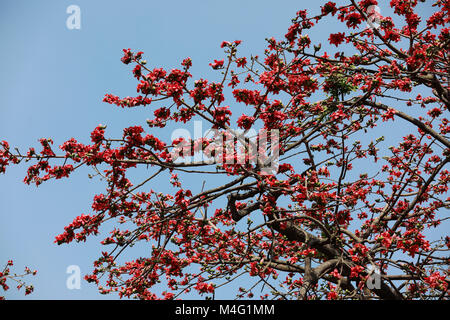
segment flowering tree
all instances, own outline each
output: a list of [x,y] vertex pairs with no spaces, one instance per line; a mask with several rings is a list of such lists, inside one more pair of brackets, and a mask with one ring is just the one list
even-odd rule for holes
[[[142,53],[124,49],[122,63],[134,66],[132,72],[137,81],[138,96],[122,98],[108,93],[103,101],[123,108],[150,107],[154,116],[147,120],[147,133],[141,125],[124,128],[122,138],[106,137],[106,126],[99,125],[91,134],[91,143],[85,144],[72,138],[61,145],[59,154],[52,149],[53,139],[41,139],[42,150],[29,149],[26,154],[12,148],[3,140],[0,155],[0,173],[9,165],[31,160],[24,183],[39,185],[45,181],[67,177],[82,165],[91,167],[95,175],[107,182],[106,192],[94,196],[91,213],[77,216],[54,241],[58,244],[85,241],[88,236],[98,234],[101,225],[112,229],[101,243],[108,248],[94,263],[94,271],[84,279],[97,284],[101,293],[117,292],[122,297],[174,299],[192,290],[209,297],[219,288],[242,278],[246,279],[236,293],[238,297],[253,297],[254,293],[263,291],[261,298],[302,299],[447,299],[450,237],[430,238],[433,230],[448,218],[449,199],[447,195],[450,176],[446,167],[450,159],[449,123],[445,116],[450,109],[449,78],[449,1],[439,0],[432,5],[435,11],[430,17],[421,17],[415,12],[417,1],[394,0],[390,2],[396,18],[373,15],[376,0],[365,0],[340,6],[330,1],[321,8],[321,14],[312,17],[304,10],[298,11],[283,40],[269,39],[263,56],[241,57],[238,52],[239,41],[221,43],[227,57],[210,63],[211,67],[221,73],[218,81],[192,80],[190,58],[183,60],[179,69],[151,68]],[[208,124],[214,135],[195,139],[180,138],[164,142],[158,135],[161,129],[177,123],[193,122],[196,118]],[[346,32],[330,33],[328,40],[331,50],[325,53],[320,42],[310,38],[305,32],[327,19],[338,19]],[[386,148],[383,136],[375,137],[376,130],[393,124],[407,128],[409,133],[397,141],[390,137],[391,147]],[[146,255],[127,262],[119,262],[126,249],[138,243],[147,244]],[[212,175],[218,186],[193,189],[189,179]],[[147,173],[143,180],[132,181],[129,171],[141,168]],[[175,191],[166,194],[155,190],[166,178]],[[157,295],[159,282],[166,286],[161,295]]]

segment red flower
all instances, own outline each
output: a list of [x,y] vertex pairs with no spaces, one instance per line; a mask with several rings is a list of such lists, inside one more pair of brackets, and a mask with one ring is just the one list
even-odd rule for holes
[[352,12],[346,17],[347,23],[346,22],[347,27],[351,28],[355,28],[361,23],[362,19],[361,15],[357,12]]
[[223,67],[224,61],[225,60],[214,60],[214,63],[210,63],[209,65],[214,69],[219,69]]
[[334,16],[334,15],[337,11],[336,4],[334,2],[328,1],[322,8],[321,6],[321,11],[323,15],[326,15],[330,13]]
[[199,277],[199,280],[197,284],[194,288],[200,293],[213,293],[215,289],[214,290],[214,285],[203,282],[203,278],[201,277]]
[[188,58],[184,59],[181,64],[187,68],[191,67],[192,65],[192,60],[189,56]]
[[350,278],[358,278],[360,273],[365,269],[361,266],[354,266],[356,267],[351,267],[351,271]]
[[125,64],[129,64],[132,60],[132,56],[133,56],[131,51],[128,47],[128,49],[123,49],[124,55],[121,59],[121,61]]
[[330,34],[329,40],[330,44],[333,44],[337,46],[342,43],[345,37],[345,33],[342,33],[341,32],[334,34]]
[[424,278],[425,282],[432,288],[437,288],[443,290],[447,290],[448,286],[448,284],[445,280],[445,276],[441,276],[441,275],[438,270],[428,277]]
[[104,135],[105,131],[104,130],[106,127],[102,125],[98,125],[91,134],[91,141],[94,143],[99,143],[104,139]]
[[336,292],[337,291],[330,291],[327,295],[327,299],[329,300],[333,300],[337,299],[338,295]]
[[244,115],[242,115],[238,120],[237,122],[238,126],[239,127],[246,130],[250,129],[250,128],[253,124],[255,120],[255,118],[250,116]]
[[141,70],[141,65],[137,64],[133,70],[134,78],[135,76],[138,80],[142,75]]
[[240,58],[236,59],[237,66],[240,67],[244,67],[246,65],[247,61],[245,57]]
[[229,110],[229,106],[225,106],[223,107],[217,107],[213,112],[214,119],[216,123],[217,124],[212,127],[214,128],[221,127],[225,125],[225,124],[229,124],[229,118],[231,114],[231,111]]

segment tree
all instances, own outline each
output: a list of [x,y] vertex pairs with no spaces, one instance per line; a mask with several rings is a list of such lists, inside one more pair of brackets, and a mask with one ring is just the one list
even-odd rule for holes
[[[32,270],[26,266],[22,274],[18,274],[14,273],[12,275],[10,269],[14,264],[13,260],[9,260],[6,264],[3,269],[0,273],[0,285],[3,291],[7,291],[10,288],[8,284],[9,280],[16,283],[16,288],[19,290],[25,286],[25,295],[31,294],[34,290],[34,285],[27,285],[23,278],[29,275],[36,275],[37,271],[36,270]],[[5,298],[4,296],[0,296],[0,300],[4,300]]]
[[[270,38],[263,56],[239,57],[239,41],[221,43],[227,57],[210,63],[212,68],[222,73],[218,82],[201,79],[192,81],[190,58],[183,60],[179,69],[150,68],[142,53],[124,49],[122,63],[133,66],[132,72],[137,81],[138,96],[122,98],[107,93],[103,101],[123,108],[152,107],[153,117],[147,120],[148,132],[141,126],[126,127],[121,138],[106,138],[106,126],[100,125],[91,132],[91,144],[83,144],[72,138],[61,145],[59,154],[53,152],[53,139],[41,139],[42,150],[29,149],[24,155],[3,140],[0,155],[0,173],[9,165],[31,160],[24,183],[39,185],[45,181],[67,177],[81,166],[91,166],[94,174],[107,182],[106,193],[95,195],[91,215],[79,215],[54,239],[57,244],[85,241],[88,236],[99,234],[100,226],[114,225],[102,244],[109,247],[94,263],[94,271],[84,279],[97,284],[101,293],[118,292],[119,296],[146,299],[171,299],[191,290],[210,297],[216,289],[243,278],[250,278],[254,282],[236,292],[238,297],[253,297],[254,293],[263,289],[262,298],[300,299],[448,299],[448,273],[450,238],[430,239],[432,231],[448,219],[448,192],[450,149],[448,114],[450,108],[448,79],[449,1],[438,0],[434,3],[435,13],[423,19],[415,12],[417,1],[390,1],[398,23],[389,17],[377,16],[379,24],[371,23],[370,7],[378,5],[375,0],[365,0],[340,6],[330,1],[321,8],[321,14],[309,18],[305,9],[298,11],[283,41]],[[211,134],[196,139],[180,138],[165,142],[154,134],[169,124],[199,120],[209,125]],[[327,41],[336,47],[334,54],[323,52],[322,43],[313,44],[306,32],[320,22],[338,18],[346,32],[331,33]],[[376,129],[391,123],[408,126],[410,133],[386,148],[383,137],[375,137]],[[119,257],[138,242],[151,249],[147,255],[119,264]],[[187,187],[189,180],[210,175],[220,179],[221,185],[195,190]],[[166,194],[154,190],[158,178],[171,184],[175,192]],[[146,178],[134,182],[129,172],[140,168],[146,171]],[[154,288],[162,281],[166,289],[159,297]],[[233,97],[226,97],[229,89]]]

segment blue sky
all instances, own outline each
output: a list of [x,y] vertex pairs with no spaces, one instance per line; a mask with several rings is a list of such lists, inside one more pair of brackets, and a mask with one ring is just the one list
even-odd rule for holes
[[[218,75],[212,72],[209,63],[224,56],[219,44],[224,40],[242,40],[240,55],[262,54],[266,44],[264,39],[273,36],[279,39],[285,34],[296,11],[314,4],[317,11],[324,1],[307,1],[288,0],[276,2],[266,0],[250,1],[102,1],[48,1],[3,0],[0,4],[0,37],[1,41],[0,60],[0,138],[25,151],[31,146],[38,148],[38,138],[52,137],[56,146],[73,137],[88,144],[90,132],[100,123],[108,126],[107,135],[111,137],[121,136],[122,129],[132,125],[144,125],[150,109],[140,108],[124,110],[102,102],[103,94],[110,93],[122,96],[135,95],[135,80],[131,74],[131,69],[120,62],[123,47],[142,52],[151,67],[176,68],[185,57],[192,57],[194,78],[218,79]],[[70,265],[79,265],[83,274],[89,273],[102,248],[98,243],[101,237],[91,238],[86,243],[57,246],[53,240],[73,218],[82,213],[88,213],[93,196],[105,190],[102,184],[88,179],[89,170],[80,170],[68,179],[45,183],[38,188],[21,183],[28,167],[24,164],[7,168],[7,174],[0,177],[0,265],[10,259],[15,261],[14,271],[20,272],[25,265],[38,270],[37,276],[29,279],[35,286],[35,292],[26,299],[91,299],[114,298],[101,296],[94,285],[82,282],[80,290],[68,290],[66,286],[66,268]],[[75,4],[81,8],[81,30],[69,30],[66,26],[66,7]],[[319,36],[325,43],[329,33],[336,29],[337,24],[327,23],[312,30],[311,37]],[[22,299],[24,293],[13,288],[4,294],[7,298]],[[234,297],[224,292],[222,298]],[[169,131],[158,134],[171,136]]]

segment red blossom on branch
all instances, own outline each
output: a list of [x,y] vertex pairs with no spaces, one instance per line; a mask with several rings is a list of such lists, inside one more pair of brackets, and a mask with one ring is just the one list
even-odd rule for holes
[[[268,38],[264,56],[238,57],[239,40],[221,42],[226,57],[209,64],[220,75],[218,80],[193,79],[191,58],[183,59],[180,69],[150,68],[142,53],[124,49],[121,61],[130,67],[130,76],[136,78],[136,96],[122,98],[107,93],[102,101],[124,108],[138,107],[149,108],[147,123],[151,131],[140,125],[127,126],[118,138],[108,138],[106,126],[98,125],[91,133],[88,145],[72,138],[62,143],[58,154],[52,149],[53,139],[40,139],[41,151],[30,147],[24,155],[3,140],[0,145],[0,172],[4,173],[8,165],[31,160],[24,182],[38,185],[53,178],[69,177],[81,166],[91,167],[106,183],[105,191],[94,196],[90,213],[78,216],[54,239],[57,244],[85,241],[88,236],[101,234],[101,227],[110,228],[101,244],[112,249],[102,252],[86,281],[97,284],[101,293],[144,299],[176,299],[193,289],[200,295],[215,295],[230,282],[246,277],[254,283],[236,293],[238,298],[252,297],[255,290],[264,290],[260,298],[317,299],[448,299],[448,263],[449,237],[431,241],[428,235],[447,221],[450,145],[448,68],[449,20],[446,2],[438,1],[429,17],[419,17],[414,1],[397,0],[389,2],[397,19],[383,17],[378,28],[360,28],[375,0],[363,0],[337,4],[331,1],[322,6],[319,16],[309,16],[306,9],[297,12],[283,39]],[[159,128],[201,120],[214,132],[214,137],[176,138],[166,142]],[[346,32],[334,32],[321,39],[308,32],[326,19],[334,19],[341,23]],[[121,254],[138,242],[148,248],[143,255],[121,263]],[[257,132],[279,132],[276,140],[240,135],[234,125],[250,134]],[[389,140],[375,135],[378,128],[391,130]],[[173,191],[166,193],[160,191],[165,178]],[[408,133],[398,139],[396,128],[408,128]],[[378,286],[367,285],[376,274],[379,278]],[[324,40],[332,44],[326,52],[321,51]],[[159,282],[166,286],[160,295],[155,287]],[[277,165],[271,172],[263,170],[268,163]],[[346,51],[337,51],[345,40]],[[380,270],[375,274],[368,271],[374,266]],[[204,180],[201,189],[193,183]],[[224,179],[206,179],[211,175]],[[278,158],[271,158],[276,150]]]

